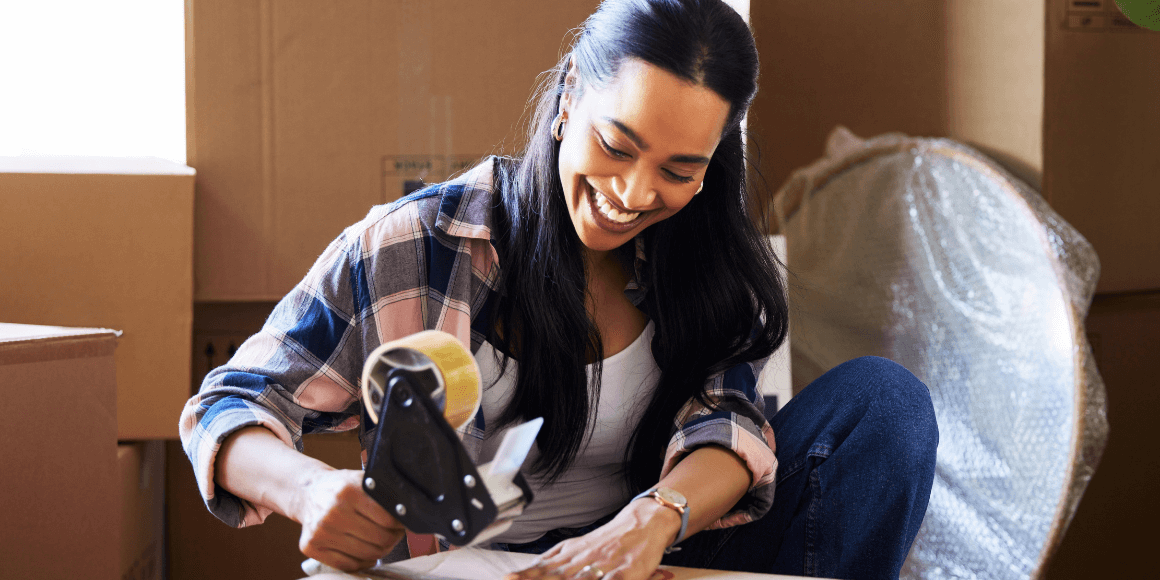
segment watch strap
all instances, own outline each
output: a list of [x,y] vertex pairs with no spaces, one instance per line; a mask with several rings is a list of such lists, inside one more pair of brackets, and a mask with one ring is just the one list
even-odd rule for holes
[[[674,542],[664,551],[667,554],[681,549],[675,546],[683,540],[687,531],[688,517],[688,506],[686,501],[686,505],[681,510],[673,509],[679,513],[681,518],[681,523],[679,532]],[[658,495],[658,488],[654,487],[643,492],[634,497],[630,502],[643,498],[653,498],[666,507],[673,507],[664,502],[660,502]]]

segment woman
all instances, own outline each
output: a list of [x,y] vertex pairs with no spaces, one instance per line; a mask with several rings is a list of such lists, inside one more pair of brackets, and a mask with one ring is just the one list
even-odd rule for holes
[[752,35],[738,14],[719,0],[607,0],[590,19],[540,96],[526,151],[517,159],[490,159],[460,178],[374,209],[330,246],[307,276],[227,365],[212,372],[183,413],[180,431],[211,512],[234,526],[258,523],[274,510],[303,524],[302,553],[347,571],[371,565],[403,536],[403,528],[360,489],[361,471],[335,470],[296,451],[302,433],[360,428],[364,447],[374,435],[361,420],[356,378],[368,353],[380,344],[430,327],[446,330],[470,346],[489,374],[481,413],[461,434],[475,460],[486,459],[507,426],[541,415],[545,421],[527,469],[538,498],[495,548],[543,553],[540,564],[514,577],[602,577],[645,579],[659,563],[758,571],[852,577],[897,576],[929,498],[937,434],[927,388],[902,368],[881,359],[860,359],[841,365],[805,389],[767,424],[755,383],[762,365],[787,334],[786,300],[768,245],[747,217],[741,122],[756,90],[758,63]]

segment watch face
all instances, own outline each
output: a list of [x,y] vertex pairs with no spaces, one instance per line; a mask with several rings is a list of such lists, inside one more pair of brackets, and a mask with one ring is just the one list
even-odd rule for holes
[[667,502],[671,503],[678,506],[684,507],[688,504],[686,498],[680,493],[670,488],[659,488],[655,491],[659,497]]

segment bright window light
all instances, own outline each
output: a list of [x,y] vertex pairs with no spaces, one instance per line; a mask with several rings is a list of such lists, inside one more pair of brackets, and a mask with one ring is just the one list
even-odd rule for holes
[[185,106],[184,1],[175,0],[0,0],[0,156],[29,155],[151,156],[186,163]]

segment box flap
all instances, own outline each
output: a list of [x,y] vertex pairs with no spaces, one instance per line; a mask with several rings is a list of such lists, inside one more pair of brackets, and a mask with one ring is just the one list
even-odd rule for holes
[[56,359],[82,358],[112,355],[121,332],[116,330],[93,328],[78,328],[0,323],[0,365],[28,363]]
[[103,174],[134,175],[195,175],[195,169],[169,160],[153,157],[110,157],[88,156],[57,156],[0,156],[0,172],[9,173]]

